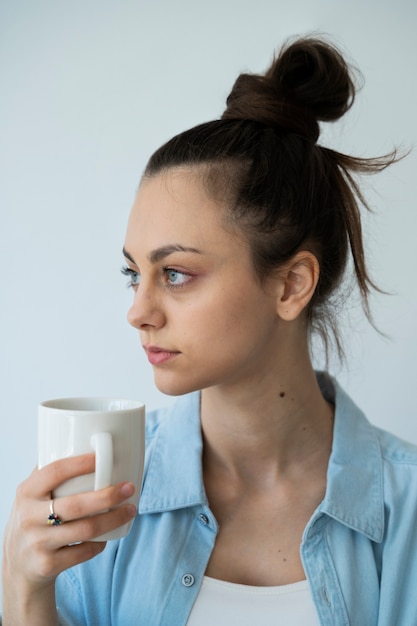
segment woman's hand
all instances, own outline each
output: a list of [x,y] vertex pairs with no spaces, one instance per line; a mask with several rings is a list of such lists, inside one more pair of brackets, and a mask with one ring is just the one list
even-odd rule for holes
[[73,477],[94,472],[95,461],[93,453],[57,461],[34,471],[17,489],[16,497],[5,532],[3,558],[3,626],[12,626],[25,623],[46,626],[57,624],[54,586],[57,575],[64,570],[90,559],[104,550],[106,543],[91,540],[130,521],[137,510],[130,504],[119,506],[134,493],[134,486],[129,483],[123,483],[97,491],[59,498],[54,503],[55,512],[64,523],[54,526],[48,525],[51,492],[64,482]]

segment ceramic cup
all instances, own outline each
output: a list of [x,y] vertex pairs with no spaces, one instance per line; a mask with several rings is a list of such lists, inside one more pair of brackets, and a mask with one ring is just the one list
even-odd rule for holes
[[[86,397],[84,398],[65,398],[45,401],[38,406],[38,464],[40,468],[58,459],[80,455],[94,451],[96,456],[94,473],[73,478],[60,485],[53,493],[54,498],[100,489],[124,481],[132,482],[135,486],[135,494],[127,501],[137,506],[142,484],[145,444],[145,406],[142,402],[120,399]],[[94,539],[98,542],[121,538],[129,532],[133,521]],[[55,501],[55,508],[59,513],[59,503]]]

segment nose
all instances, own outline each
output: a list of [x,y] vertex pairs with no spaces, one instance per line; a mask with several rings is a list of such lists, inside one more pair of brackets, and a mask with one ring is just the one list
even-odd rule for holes
[[156,298],[149,289],[145,290],[144,285],[140,284],[135,293],[133,303],[128,311],[127,318],[128,322],[135,328],[142,330],[150,327],[155,328],[159,328],[163,326],[165,322],[165,316]]

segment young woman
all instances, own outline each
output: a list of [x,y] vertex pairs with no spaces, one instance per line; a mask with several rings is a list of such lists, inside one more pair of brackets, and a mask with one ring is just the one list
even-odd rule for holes
[[414,626],[417,622],[417,449],[372,426],[330,375],[313,371],[309,346],[311,334],[318,331],[327,343],[337,335],[330,305],[341,288],[346,268],[351,266],[367,313],[371,282],[365,263],[359,206],[363,201],[354,174],[380,170],[394,160],[394,156],[365,160],[341,154],[319,145],[319,121],[336,121],[350,108],[355,95],[350,70],[338,50],[321,39],[305,38],[286,46],[264,75],[239,75],[221,119],[197,126],[173,138],[150,158],[131,212],[124,248],[127,275],[135,296],[128,320],[137,329],[161,391],[179,397],[171,408],[148,415],[146,471],[138,513],[129,536],[106,546],[90,539],[125,522],[137,513],[123,503],[133,492],[130,484],[61,499],[54,504],[62,523],[52,530],[47,523],[51,491],[65,479],[94,470],[94,459],[89,455],[57,462],[33,473],[19,488],[5,539],[3,574],[4,586],[4,624],[131,626],[185,626],[276,624],[343,626]]

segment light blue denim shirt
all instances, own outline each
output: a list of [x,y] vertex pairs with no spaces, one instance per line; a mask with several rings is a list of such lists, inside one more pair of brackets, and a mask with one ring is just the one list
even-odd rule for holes
[[[334,381],[325,375],[318,375],[323,394],[336,405],[333,447],[329,463],[326,495],[305,528],[301,546],[301,556],[321,626],[417,626],[417,448],[372,426],[356,406]],[[147,418],[147,437],[146,471],[138,514],[130,534],[122,540],[109,542],[104,552],[94,559],[61,574],[57,582],[57,604],[62,618],[72,626],[184,626],[198,593],[216,539],[217,523],[209,507],[204,489],[201,463],[202,443],[199,415],[199,393],[181,397],[171,408],[150,413]]]

